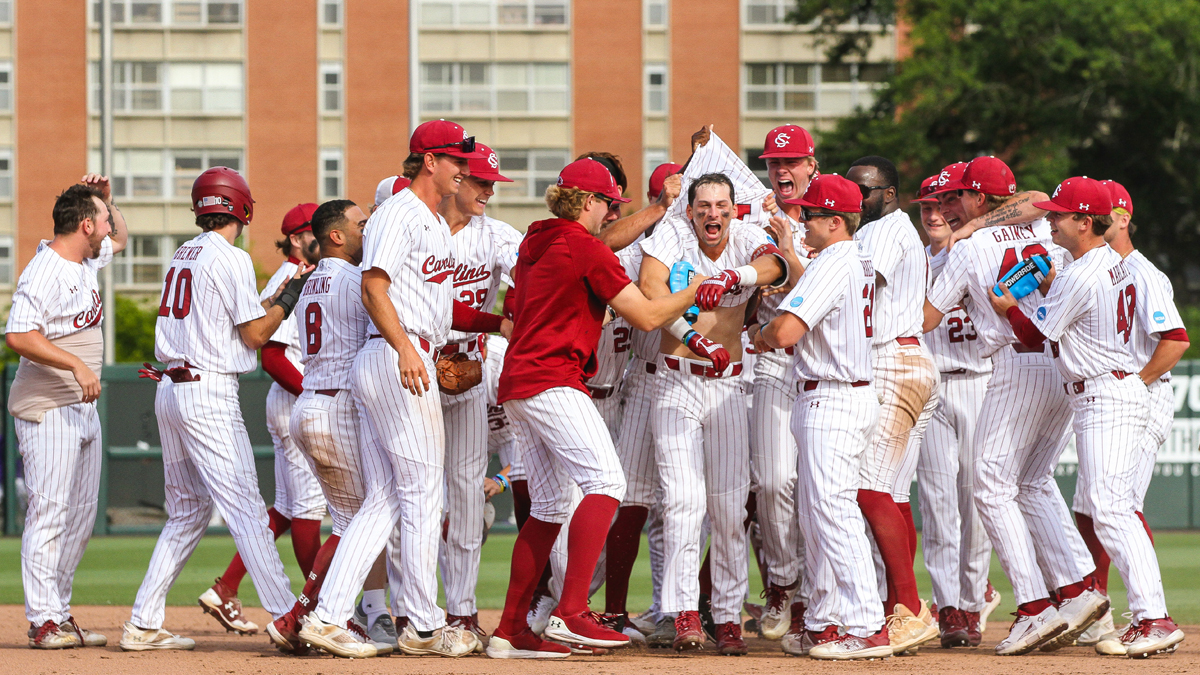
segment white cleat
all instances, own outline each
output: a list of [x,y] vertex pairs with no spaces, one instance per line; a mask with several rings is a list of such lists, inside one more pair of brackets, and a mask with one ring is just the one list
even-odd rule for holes
[[125,651],[181,650],[194,650],[196,642],[192,639],[175,635],[163,629],[141,629],[126,621],[123,627],[123,634],[119,644],[120,648]]
[[409,655],[431,655],[458,658],[475,652],[480,645],[478,638],[473,632],[454,626],[447,625],[435,630],[429,638],[422,638],[410,622],[399,635],[399,647],[402,652]]
[[369,658],[377,656],[378,652],[374,645],[365,641],[348,629],[321,621],[314,613],[310,613],[302,619],[299,635],[300,640],[306,645],[319,648],[335,656],[346,658]]
[[763,592],[762,597],[766,600],[759,623],[760,632],[765,639],[778,640],[789,630],[791,623],[791,607],[793,598],[799,587],[799,583],[794,583],[790,588],[771,583]]
[[68,649],[82,646],[83,643],[79,636],[69,623],[65,623],[61,626],[52,621],[47,621],[40,626],[36,626],[31,623],[27,633],[30,648],[49,650]]
[[527,623],[534,634],[542,636],[549,622],[551,614],[557,606],[557,602],[550,596],[544,595],[539,597],[534,607],[527,616]]
[[1067,621],[1060,617],[1056,608],[1051,605],[1035,616],[1019,614],[1011,626],[1009,636],[995,647],[996,654],[1001,656],[1026,654],[1065,632],[1068,627]]
[[1147,658],[1153,655],[1173,652],[1184,639],[1184,634],[1170,618],[1166,617],[1161,619],[1145,620],[1132,625],[1120,638],[1125,647],[1127,656],[1131,658]]
[[1112,616],[1111,607],[1099,620],[1094,623],[1077,638],[1075,644],[1079,646],[1094,646],[1100,642],[1105,636],[1116,631]]
[[629,639],[630,646],[644,648],[648,647],[647,638],[642,632],[635,627],[627,624],[622,631]]
[[984,598],[986,603],[980,613],[979,630],[981,634],[986,631],[988,618],[999,606],[1002,600],[1002,596],[998,591],[993,588],[989,582]]
[[661,617],[656,613],[648,611],[640,615],[629,617],[629,622],[636,628],[646,636],[655,632],[657,620]]
[[1108,611],[1110,604],[1109,599],[1104,595],[1094,590],[1086,590],[1077,597],[1064,600],[1058,605],[1058,615],[1068,623],[1068,629],[1055,638],[1041,645],[1040,649],[1047,652],[1056,650],[1074,644],[1077,638]]

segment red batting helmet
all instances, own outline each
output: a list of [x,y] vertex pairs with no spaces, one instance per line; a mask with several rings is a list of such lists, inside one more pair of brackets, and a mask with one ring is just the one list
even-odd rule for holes
[[204,171],[194,182],[191,193],[192,209],[197,216],[212,213],[226,213],[232,215],[244,224],[249,224],[252,219],[254,202],[248,185],[244,178],[236,171],[227,167],[219,166]]

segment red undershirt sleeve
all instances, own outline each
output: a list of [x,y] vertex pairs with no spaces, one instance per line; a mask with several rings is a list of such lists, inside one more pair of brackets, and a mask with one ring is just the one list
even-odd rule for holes
[[1184,342],[1190,342],[1185,328],[1176,328],[1160,333],[1160,340],[1168,340]]
[[1034,349],[1041,349],[1046,338],[1038,329],[1023,313],[1017,306],[1012,306],[1005,312],[1017,338],[1027,347]]
[[262,348],[262,361],[263,369],[283,388],[294,395],[299,396],[303,390],[303,376],[287,357],[286,352],[287,346],[280,342],[270,341]]
[[479,311],[459,301],[454,301],[452,323],[452,329],[470,333],[490,333],[499,332],[503,316]]

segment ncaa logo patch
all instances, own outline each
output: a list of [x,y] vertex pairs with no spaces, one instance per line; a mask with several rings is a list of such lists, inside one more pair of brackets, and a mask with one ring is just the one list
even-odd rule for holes
[[1043,306],[1037,310],[1037,318],[1040,320],[1044,320],[1047,314],[1047,309]]
[[1153,318],[1156,323],[1164,323],[1166,318],[1164,313],[1160,311],[1156,311],[1153,315]]
[[802,296],[797,296],[790,301],[790,306],[794,308],[794,307],[798,307],[803,303],[804,299]]

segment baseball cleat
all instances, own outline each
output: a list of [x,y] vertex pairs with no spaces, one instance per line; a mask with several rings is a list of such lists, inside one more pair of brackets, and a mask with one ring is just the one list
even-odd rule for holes
[[698,611],[702,628],[707,639],[715,642],[716,638],[716,624],[713,618],[711,608],[711,599],[709,595],[701,593],[699,597]]
[[523,632],[515,636],[507,636],[497,629],[490,638],[486,651],[488,657],[498,659],[550,659],[565,658],[572,653],[570,649],[562,645],[544,640],[527,629]]
[[678,652],[704,649],[705,635],[701,626],[701,621],[698,611],[682,611],[674,621],[676,635],[671,646]]
[[83,646],[88,647],[102,647],[106,646],[108,641],[106,636],[80,627],[73,616],[68,616],[67,622],[61,627],[68,630],[73,630],[79,638]]
[[761,627],[761,620],[764,609],[763,605],[747,602],[743,602],[743,608],[745,612],[750,618],[746,620],[743,629],[746,633],[754,633],[763,638]]
[[822,660],[855,660],[885,658],[892,656],[893,650],[888,634],[888,630],[885,626],[878,633],[866,638],[855,636],[847,633],[822,643],[814,645],[809,651],[809,657]]
[[939,634],[937,625],[924,601],[920,601],[919,608],[919,613],[915,614],[902,604],[896,603],[893,614],[888,616],[886,620],[887,629],[886,634],[889,638],[894,654],[898,654],[938,638]]
[[479,646],[476,650],[477,653],[483,653],[488,643],[489,639],[488,635],[479,624],[478,619],[478,614],[476,613],[469,616],[451,615],[447,615],[447,624],[461,628],[474,634],[479,642]]
[[985,605],[983,609],[979,614],[979,633],[986,631],[988,618],[999,606],[1002,600],[1002,596],[999,592],[995,590],[990,581],[988,581],[984,597]]
[[648,611],[640,615],[629,617],[629,622],[646,637],[655,632],[657,623],[661,616],[654,612]]
[[999,643],[995,648],[997,655],[1021,655],[1032,651],[1044,643],[1060,635],[1067,630],[1068,624],[1058,613],[1056,607],[1050,606],[1038,614],[1029,615],[1018,612],[1010,630],[1009,636]]
[[298,635],[303,644],[310,647],[317,647],[335,656],[346,658],[370,658],[377,655],[377,650],[374,645],[364,641],[362,637],[349,629],[323,622],[311,612],[301,620],[301,627]]
[[720,655],[739,656],[746,655],[748,651],[747,645],[742,637],[741,626],[735,622],[729,622],[717,625],[717,650]]
[[787,587],[771,583],[761,594],[765,601],[759,624],[762,637],[772,640],[779,640],[788,630],[791,623],[791,606],[793,597],[800,585],[796,582]]
[[242,635],[249,635],[257,633],[259,629],[255,623],[246,619],[242,612],[242,605],[235,593],[230,592],[218,577],[215,584],[198,597],[198,603],[204,611],[214,617],[227,631],[236,632]]
[[376,618],[370,629],[366,628],[364,623],[360,623],[352,619],[347,623],[347,628],[353,632],[362,640],[369,643],[376,648],[376,656],[388,656],[398,649],[398,639],[394,623],[390,615],[385,612]]
[[564,616],[556,609],[551,615],[543,637],[572,645],[578,644],[590,647],[611,648],[629,646],[629,637],[604,625],[596,612],[587,611],[574,615]]
[[646,637],[640,631],[631,624],[629,615],[625,613],[618,614],[605,614],[601,615],[601,623],[612,630],[622,633],[628,637],[630,646],[641,647],[647,647]]
[[[806,656],[814,643],[813,637],[804,627],[804,605],[800,603],[793,603],[791,610],[791,620],[789,629],[781,639],[781,648],[784,653],[795,656]],[[822,641],[837,638],[837,631],[836,627],[831,626],[816,635],[822,636]]]
[[557,606],[557,602],[550,595],[539,595],[534,598],[533,606],[527,617],[527,622],[533,632],[537,635],[543,635],[550,619],[550,615]]
[[1068,624],[1068,629],[1055,638],[1040,645],[1039,649],[1046,652],[1055,651],[1064,647],[1073,645],[1077,638],[1108,611],[1110,604],[1109,599],[1101,593],[1091,590],[1086,590],[1077,597],[1062,600],[1058,607],[1059,614]]
[[179,636],[162,629],[141,629],[128,622],[124,622],[122,638],[119,643],[120,648],[125,651],[181,650],[193,650],[195,646],[195,641],[189,638]]
[[399,648],[403,653],[411,655],[432,655],[456,658],[474,653],[479,642],[475,634],[457,627],[447,625],[435,630],[429,638],[422,638],[411,623],[399,634]]
[[672,647],[676,637],[675,620],[670,617],[664,616],[659,619],[653,632],[647,636],[647,643],[650,648],[668,648]]
[[39,627],[31,623],[27,634],[29,638],[29,648],[51,650],[74,648],[82,646],[83,642],[75,630],[65,623],[62,627],[53,621],[46,621]]
[[290,612],[267,625],[266,631],[270,640],[280,652],[291,655],[300,656],[306,655],[310,650],[299,637],[300,621]]
[[1131,658],[1147,658],[1156,654],[1173,652],[1184,639],[1185,635],[1169,617],[1159,619],[1145,620],[1130,625],[1129,629],[1121,636],[1121,641],[1125,648],[1127,656]]
[[941,634],[940,643],[942,648],[951,648],[961,646],[968,646],[970,642],[966,613],[954,607],[940,607],[938,624]]
[[1105,636],[1116,631],[1112,616],[1111,607],[1101,618],[1094,623],[1077,638],[1075,644],[1079,646],[1094,646],[1100,642]]

